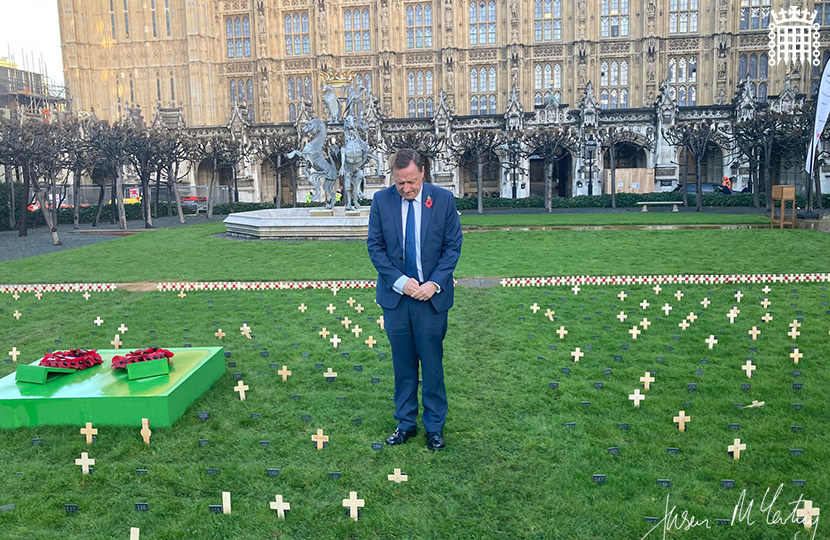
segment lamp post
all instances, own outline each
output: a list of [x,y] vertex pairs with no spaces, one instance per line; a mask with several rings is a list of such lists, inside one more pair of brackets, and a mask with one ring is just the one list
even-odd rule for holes
[[585,149],[587,158],[589,163],[588,178],[588,195],[591,196],[593,195],[593,167],[594,153],[597,147],[597,143],[594,139],[593,134],[591,134],[589,139],[584,144]]

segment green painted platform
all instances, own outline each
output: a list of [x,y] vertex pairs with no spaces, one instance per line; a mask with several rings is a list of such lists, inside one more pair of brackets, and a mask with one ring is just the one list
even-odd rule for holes
[[111,368],[111,357],[128,352],[124,350],[98,350],[104,364],[69,374],[52,376],[43,384],[16,382],[14,373],[0,379],[0,428],[34,427],[48,425],[83,425],[87,422],[103,426],[141,426],[141,418],[149,418],[151,427],[170,427],[185,411],[188,407],[220,378],[225,370],[223,347],[190,348],[168,349],[174,353],[169,374],[131,380],[125,370],[116,371]]

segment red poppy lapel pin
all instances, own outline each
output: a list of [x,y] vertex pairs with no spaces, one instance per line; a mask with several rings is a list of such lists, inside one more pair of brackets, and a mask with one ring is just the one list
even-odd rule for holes
[[425,202],[425,207],[427,208],[431,208],[433,201],[431,197],[432,196],[428,196]]

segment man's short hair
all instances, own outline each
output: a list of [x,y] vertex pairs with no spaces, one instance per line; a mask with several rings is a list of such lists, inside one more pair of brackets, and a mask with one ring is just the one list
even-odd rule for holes
[[424,167],[423,159],[418,152],[411,148],[401,148],[396,151],[391,160],[392,164],[392,170],[407,168],[411,162],[414,162],[419,171],[422,171]]

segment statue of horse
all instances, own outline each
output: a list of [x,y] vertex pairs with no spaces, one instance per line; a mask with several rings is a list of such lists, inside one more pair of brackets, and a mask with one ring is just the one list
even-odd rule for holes
[[333,159],[324,150],[327,133],[325,122],[315,116],[305,124],[302,129],[303,134],[309,136],[310,140],[304,145],[302,151],[295,150],[286,155],[290,159],[300,154],[306,163],[308,177],[314,188],[311,200],[317,200],[322,183],[322,189],[330,196],[326,208],[331,209],[336,201],[334,186],[338,175],[337,167]]
[[359,200],[363,195],[360,187],[365,177],[363,168],[369,159],[373,159],[379,164],[379,158],[371,153],[368,143],[361,138],[358,129],[358,121],[353,115],[349,115],[344,118],[344,144],[340,151],[341,164],[339,172],[343,177],[344,186],[343,190],[346,196],[346,209],[353,210],[359,210]]

